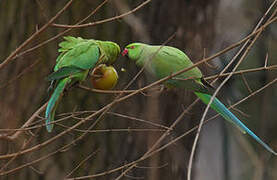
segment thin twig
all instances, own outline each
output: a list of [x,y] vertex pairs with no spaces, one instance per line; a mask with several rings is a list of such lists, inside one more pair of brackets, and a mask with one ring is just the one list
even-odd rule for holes
[[0,90],[1,89],[8,86],[14,82],[19,79],[24,75],[27,73],[35,66],[39,63],[39,59],[37,60],[29,66],[26,68],[15,77],[14,78],[10,80],[6,83],[0,86]]
[[[41,43],[20,53],[16,54],[17,55],[13,57],[12,60],[25,55],[26,54],[35,50],[39,48],[56,39],[68,32],[69,32],[73,29],[71,28],[69,28],[65,30],[49,39],[44,41]],[[77,25],[82,23],[88,19],[90,17],[96,13],[108,0],[104,0],[101,4],[94,9],[88,16],[81,20],[77,23],[75,24]]]
[[[45,104],[40,107],[28,120],[24,123],[20,129],[23,129],[29,126],[30,123],[35,120],[38,115],[46,108],[47,104],[46,102]],[[3,138],[7,139],[12,140],[16,139],[23,131],[16,130],[16,132],[12,135],[2,134],[0,135],[0,139]],[[13,130],[12,128],[11,130]]]
[[[206,80],[215,79],[221,77],[227,76],[231,74],[234,75],[239,74],[243,74],[253,72],[257,72],[263,70],[277,70],[277,65],[271,65],[273,66],[264,67],[254,68],[250,69],[240,70],[233,72],[225,73],[218,75],[214,75],[203,78]],[[183,79],[177,78],[174,79],[182,80]]]
[[247,89],[249,93],[252,93],[253,92],[248,83],[244,75],[242,73],[241,75],[243,82]]
[[19,52],[20,51],[30,43],[39,35],[49,27],[64,11],[72,4],[73,0],[69,0],[66,5],[53,17],[43,26],[39,29],[32,35],[26,40],[4,60],[0,65],[0,70],[8,64]]
[[99,149],[98,149],[89,155],[83,160],[70,172],[66,175],[66,179],[67,178],[73,174],[76,170],[80,168],[80,166],[81,166],[93,156],[99,152]]
[[116,94],[127,93],[131,93],[137,90],[105,90],[90,88],[87,87],[82,85],[78,85],[79,88],[82,89],[96,93],[100,93],[111,94]]
[[52,24],[52,26],[60,28],[80,28],[93,26],[101,24],[108,22],[114,21],[120,19],[137,11],[143,7],[144,6],[151,2],[151,0],[146,0],[148,1],[145,1],[139,5],[135,8],[127,12],[120,15],[109,18],[102,20],[98,21],[85,24],[77,25],[70,25],[56,24]]

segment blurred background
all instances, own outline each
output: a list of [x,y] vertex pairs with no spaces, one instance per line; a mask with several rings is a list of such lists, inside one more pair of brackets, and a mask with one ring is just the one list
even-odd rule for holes
[[[167,44],[181,49],[195,62],[211,55],[240,40],[251,32],[273,1],[245,0],[228,1],[222,0],[191,1],[187,0],[153,0],[131,15],[110,22],[88,27],[72,29],[64,35],[69,35],[117,42],[122,48],[131,42],[143,42],[151,44],[162,44],[175,33],[175,35]],[[0,176],[0,179],[63,179],[88,156],[93,155],[90,159],[84,162],[70,177],[84,176],[103,172],[123,165],[139,158],[152,146],[166,129],[133,119],[138,118],[169,127],[176,119],[196,98],[191,92],[174,89],[173,90],[136,95],[114,106],[97,125],[93,130],[111,130],[106,132],[98,131],[89,133],[83,138],[65,151],[61,151],[38,162],[9,174]],[[243,135],[235,128],[221,118],[216,118],[203,126],[193,165],[193,179],[198,180],[202,179],[209,180],[219,179],[232,180],[263,179],[272,180],[277,179],[277,159],[247,135]],[[62,36],[36,49],[19,57],[0,70],[0,129],[20,128],[49,98],[47,90],[49,83],[44,78],[52,72],[58,52],[58,43],[62,41]],[[10,55],[15,49],[53,17],[69,1],[41,0],[1,0],[0,5],[0,62]],[[186,179],[188,162],[195,133],[193,132],[151,157],[141,162],[121,179]],[[274,149],[277,150],[277,88],[276,83],[237,106],[238,111],[233,111],[245,124]],[[230,105],[249,95],[249,89],[245,86],[244,77],[252,91],[259,89],[277,77],[276,69],[271,71],[261,71],[233,76],[217,95],[225,104]],[[76,87],[70,90],[57,109],[57,119],[61,118],[62,113],[77,111],[95,111],[113,101],[116,94],[93,93]],[[263,66],[268,55],[268,65],[277,65],[277,25],[273,23],[261,35],[239,69],[249,69]],[[62,126],[56,125],[54,131],[50,135],[43,127],[21,134],[15,141],[0,138],[0,154],[5,155],[19,151],[28,138],[33,137],[25,149],[44,142],[65,130]],[[40,149],[15,158],[7,167],[1,169],[1,173],[18,167],[53,152],[82,134],[77,131],[72,131]],[[104,1],[101,0],[76,1],[54,22],[58,24],[75,24],[86,16]],[[144,1],[140,0],[110,0],[84,23],[91,22],[119,15],[136,7]],[[199,123],[205,107],[202,103],[198,103],[166,138],[163,144],[186,132]],[[123,57],[119,57],[115,65],[120,77],[116,90],[122,90],[140,69]],[[219,73],[237,52],[237,47],[210,62],[211,66],[203,65],[199,67],[205,76]],[[22,52],[57,35],[66,29],[50,26],[21,51]],[[137,89],[154,81],[149,75],[143,73],[128,89]],[[96,179],[114,179],[122,173],[122,170],[97,177]],[[73,118],[62,121],[62,125],[71,126],[79,120]],[[79,128],[84,130],[93,123],[96,117]],[[10,159],[2,159],[0,163],[1,167],[5,166]],[[215,112],[209,111],[208,118],[214,116]],[[125,129],[125,131],[112,131],[112,129]],[[118,113],[129,117],[118,116],[112,113]],[[92,87],[87,81],[84,85]],[[123,67],[127,72],[119,71]],[[222,82],[222,77],[215,86]],[[7,131],[0,131],[2,135]],[[89,114],[82,113],[84,117]],[[44,112],[39,115],[44,117]],[[40,122],[41,118],[36,119]]]

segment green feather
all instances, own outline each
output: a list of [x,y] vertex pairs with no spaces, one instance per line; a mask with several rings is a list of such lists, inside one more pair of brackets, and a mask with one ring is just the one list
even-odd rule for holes
[[75,46],[75,47],[64,54],[57,63],[54,69],[54,71],[56,71],[61,68],[63,67],[70,66],[74,66],[83,69],[89,69],[93,67],[97,63],[100,54],[98,46],[93,43],[89,42],[83,42],[79,44]]
[[71,66],[67,66],[69,67],[63,67],[54,72],[50,74],[47,78],[48,81],[58,80],[65,77],[71,76],[77,73],[84,71],[85,70],[77,67]]
[[58,52],[62,52],[67,51],[74,48],[76,46],[80,44],[81,43],[89,41],[95,41],[93,40],[87,40],[80,37],[76,38],[71,36],[68,36],[64,37],[65,41],[62,41],[60,44],[59,42],[60,49],[59,47]]
[[70,78],[66,78],[61,80],[60,80],[49,101],[47,106],[45,115],[46,121],[46,128],[48,132],[51,132],[54,126],[54,124],[52,123],[54,120],[55,113],[58,105],[62,97],[65,86],[69,83],[70,83],[71,79]]

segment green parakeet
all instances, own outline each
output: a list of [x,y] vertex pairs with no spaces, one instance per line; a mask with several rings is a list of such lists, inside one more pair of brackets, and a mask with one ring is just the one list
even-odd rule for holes
[[[122,53],[123,56],[127,55],[131,60],[135,61],[136,65],[140,67],[145,67],[146,71],[150,72],[153,76],[159,79],[166,77],[172,74],[181,70],[189,67],[193,65],[193,64],[186,54],[180,50],[176,48],[168,46],[154,46],[141,43],[133,43],[126,46]],[[165,83],[166,86],[187,89],[192,91],[206,104],[208,104],[212,96],[212,91],[207,82],[204,81],[201,71],[196,67],[179,75],[174,78],[167,80]],[[273,150],[249,129],[231,112],[226,108],[224,104],[220,102],[216,97],[211,104],[211,108],[218,112],[222,117],[236,126],[244,133],[247,133],[251,136],[266,149],[275,155],[277,155],[275,151]],[[184,81],[179,79],[186,79],[191,77],[191,79]]]
[[53,123],[56,109],[63,95],[63,91],[68,84],[71,84],[85,80],[90,70],[100,64],[112,64],[117,58],[120,52],[120,47],[116,43],[108,41],[103,41],[91,39],[84,39],[80,37],[76,38],[74,37],[68,36],[63,38],[66,40],[60,43],[59,44],[60,48],[58,49],[59,55],[56,60],[56,64],[54,68],[54,72],[47,77],[48,81],[52,81],[51,86],[55,81],[56,87],[49,101],[47,106],[45,115],[46,121],[46,128],[48,132],[52,131],[54,125]]

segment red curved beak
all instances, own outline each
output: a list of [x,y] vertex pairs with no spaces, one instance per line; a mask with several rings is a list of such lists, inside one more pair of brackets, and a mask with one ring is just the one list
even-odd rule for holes
[[128,49],[125,48],[122,52],[122,56],[126,56],[124,55],[128,54]]

